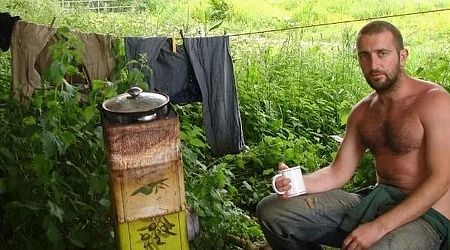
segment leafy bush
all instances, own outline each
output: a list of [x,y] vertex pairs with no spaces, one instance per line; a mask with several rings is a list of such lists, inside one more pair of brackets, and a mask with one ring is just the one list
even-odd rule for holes
[[84,98],[74,85],[68,83],[63,77],[78,74],[77,66],[80,54],[80,42],[68,32],[68,28],[60,28],[58,34],[62,39],[50,48],[54,59],[44,78],[42,90],[36,91],[31,106],[27,107],[18,104],[6,94],[1,95],[6,106],[1,109],[2,123],[0,131],[4,139],[0,145],[0,171],[5,187],[4,193],[0,198],[2,206],[2,246],[14,249],[58,249],[89,246],[93,248],[112,248],[113,240],[110,202],[108,186],[108,176],[104,158],[102,136],[96,109],[95,103],[83,103],[79,101]]

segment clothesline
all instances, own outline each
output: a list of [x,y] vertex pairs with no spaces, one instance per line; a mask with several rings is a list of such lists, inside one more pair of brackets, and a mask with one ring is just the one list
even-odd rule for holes
[[[450,11],[450,8],[443,8],[439,9],[424,11],[412,12],[397,14],[388,15],[371,17],[365,18],[346,20],[342,21],[328,22],[315,24],[305,25],[290,27],[274,29],[265,30],[252,32],[248,32],[233,34],[225,34],[225,36],[231,37],[244,36],[260,34],[268,33],[273,32],[279,32],[298,29],[302,29],[316,27],[327,26],[341,24],[358,22],[371,20],[378,19],[383,19],[395,17],[399,17],[416,15],[434,13],[441,12]],[[183,30],[179,30],[180,37],[172,37],[175,38],[182,38],[180,39],[189,38],[185,35]],[[55,16],[51,23],[50,27],[52,27],[55,21]]]
[[435,13],[437,12],[450,11],[450,8],[445,8],[443,9],[439,9],[426,11],[414,12],[399,14],[395,14],[382,16],[365,18],[348,20],[332,22],[323,23],[291,27],[285,28],[273,29],[261,31],[233,34],[227,35],[231,37],[258,34],[273,32],[285,31],[290,30],[307,28],[333,25],[340,24],[357,22],[378,19],[384,19],[394,17],[408,16],[422,14]]

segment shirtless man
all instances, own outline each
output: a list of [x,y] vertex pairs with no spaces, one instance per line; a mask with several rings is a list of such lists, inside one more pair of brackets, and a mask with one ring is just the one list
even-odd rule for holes
[[[382,21],[374,21],[362,27],[357,37],[358,60],[364,76],[374,91],[358,103],[353,109],[349,117],[345,136],[334,160],[330,165],[304,177],[307,195],[292,197],[272,195],[265,198],[258,204],[257,213],[263,231],[270,245],[275,249],[321,249],[321,245],[328,245],[348,250],[359,249],[428,250],[435,249],[450,249],[447,240],[449,231],[450,201],[450,95],[439,85],[410,77],[405,73],[404,66],[409,53],[403,46],[403,39],[398,29],[390,23]],[[377,179],[377,187],[366,197],[338,190],[352,177],[366,149],[370,150],[375,159]],[[364,214],[371,210],[375,211],[372,218],[358,221],[352,228],[345,230],[343,225],[352,220],[355,214]],[[281,191],[290,189],[290,180],[282,176],[276,179],[276,186]],[[387,200],[392,195],[392,191],[398,192],[402,198],[389,204]],[[374,204],[377,199],[383,203],[379,208]],[[356,207],[365,203],[370,205],[362,209]],[[282,162],[278,168],[288,168]],[[430,220],[429,214],[438,221]]]

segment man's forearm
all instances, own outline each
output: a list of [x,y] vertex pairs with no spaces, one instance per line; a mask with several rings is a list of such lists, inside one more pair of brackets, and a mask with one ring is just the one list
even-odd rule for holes
[[441,176],[436,176],[437,174],[431,176],[416,190],[409,194],[407,198],[389,211],[375,219],[374,222],[380,223],[387,234],[389,232],[416,219],[422,215],[434,205],[438,200],[444,196],[448,189],[448,182]]
[[344,177],[340,177],[339,172],[340,171],[336,171],[331,165],[326,167],[307,175],[304,175],[304,180],[305,186],[307,193],[316,193],[323,192],[339,188],[343,186],[346,181]]

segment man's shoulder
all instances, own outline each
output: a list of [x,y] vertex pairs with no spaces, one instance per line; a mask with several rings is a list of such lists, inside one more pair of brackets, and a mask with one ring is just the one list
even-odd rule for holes
[[364,114],[367,114],[367,112],[373,104],[375,100],[374,100],[376,96],[375,92],[373,92],[362,99],[357,103],[354,105],[350,113],[349,118],[351,120],[357,123],[363,119],[364,119]]
[[446,89],[439,85],[431,82],[426,82],[426,88],[421,94],[414,106],[415,106],[418,113],[421,119],[425,119],[433,117],[439,118],[439,120],[444,119],[448,119],[450,112],[450,95]]
[[415,78],[411,78],[411,80],[421,87],[420,88],[424,94],[432,93],[437,92],[448,93],[444,87],[434,82],[424,80]]
[[445,107],[450,108],[449,103],[450,105],[450,95],[447,90],[443,87],[435,83],[431,82],[421,81],[421,84],[425,85],[424,86],[424,90],[420,93],[420,97],[417,101],[419,102],[420,106],[418,104],[418,107],[423,107],[427,109],[432,107],[435,105],[441,106],[443,105]]
[[363,98],[357,103],[355,104],[353,108],[353,112],[360,112],[364,110],[365,109],[369,108],[374,104],[376,97],[376,92],[373,92]]

